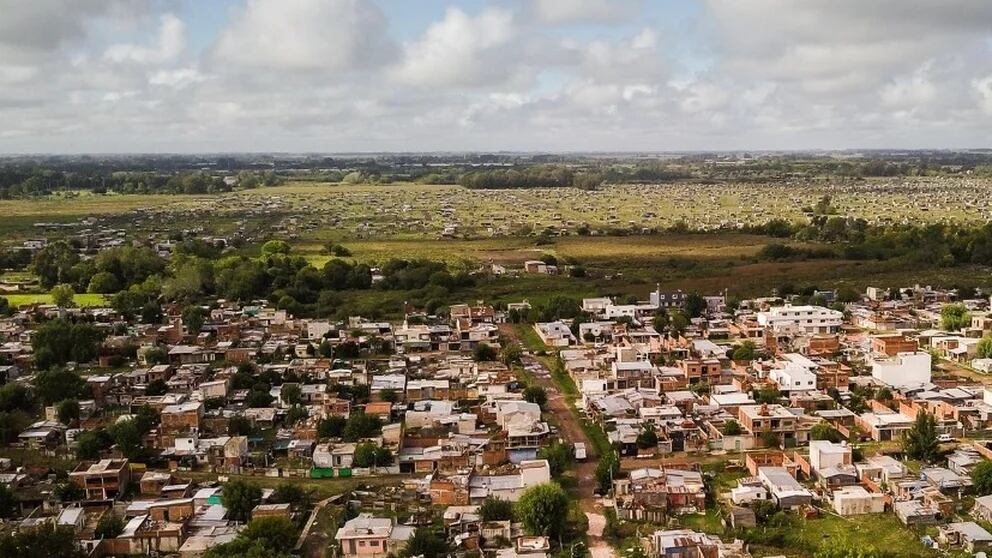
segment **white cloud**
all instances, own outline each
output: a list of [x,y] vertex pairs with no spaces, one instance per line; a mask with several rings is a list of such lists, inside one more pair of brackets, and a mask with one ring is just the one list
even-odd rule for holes
[[104,53],[104,59],[115,63],[132,62],[139,64],[158,64],[172,60],[181,54],[185,46],[185,27],[183,21],[171,14],[166,14],[160,17],[160,28],[156,42],[150,46],[146,46],[131,44],[116,44],[109,47]]
[[457,8],[448,8],[442,21],[430,25],[421,39],[406,46],[403,60],[394,75],[399,82],[416,85],[441,87],[445,86],[470,87],[502,81],[512,73],[514,61],[512,56],[502,57],[506,53],[504,49],[516,35],[511,12],[498,9],[486,9],[474,17]]
[[183,89],[197,83],[204,81],[205,77],[195,68],[180,68],[172,70],[159,70],[153,73],[148,76],[148,83],[152,85],[163,86],[178,90]]
[[532,0],[532,8],[534,15],[538,21],[552,24],[585,23],[599,24],[608,23],[617,23],[628,20],[637,15],[643,4],[643,0]]
[[379,8],[369,0],[249,0],[247,5],[227,28],[222,30],[213,53],[214,60],[222,67],[229,64],[246,68],[262,68],[274,71],[357,70],[367,71],[391,59],[394,54],[394,45],[387,35],[386,18]]

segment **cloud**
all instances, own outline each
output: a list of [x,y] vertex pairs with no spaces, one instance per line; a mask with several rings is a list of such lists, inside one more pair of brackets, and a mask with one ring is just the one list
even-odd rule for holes
[[474,17],[457,8],[448,8],[442,20],[431,25],[420,39],[406,46],[402,62],[393,75],[402,83],[424,86],[439,86],[472,87],[502,81],[513,73],[515,60],[505,50],[516,35],[512,13],[498,9],[486,9]]
[[643,5],[643,0],[532,0],[532,10],[535,18],[542,23],[557,24],[583,23],[588,24],[615,24],[630,20],[638,14]]
[[212,53],[214,62],[219,66],[233,65],[237,67],[252,69],[265,69],[278,72],[370,70],[387,62],[395,56],[395,45],[387,34],[387,22],[384,13],[370,0],[248,0],[248,4],[220,34]]
[[171,70],[159,70],[148,75],[148,83],[157,86],[163,86],[178,90],[183,89],[191,85],[202,82],[206,79],[197,69],[188,67]]
[[116,44],[109,47],[104,53],[104,59],[115,63],[130,62],[141,64],[158,64],[172,60],[181,54],[185,46],[185,27],[183,21],[171,14],[166,14],[160,17],[160,27],[157,41],[151,46],[144,46],[132,44]]

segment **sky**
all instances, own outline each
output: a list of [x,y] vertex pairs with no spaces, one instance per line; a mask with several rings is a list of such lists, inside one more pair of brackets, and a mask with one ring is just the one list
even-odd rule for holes
[[0,153],[495,151],[646,151],[992,147],[992,2],[981,0],[285,0],[0,0]]

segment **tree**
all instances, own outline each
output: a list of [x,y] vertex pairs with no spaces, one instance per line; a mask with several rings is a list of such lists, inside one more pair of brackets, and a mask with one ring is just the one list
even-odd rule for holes
[[89,555],[76,544],[74,528],[66,526],[57,526],[52,523],[47,522],[39,526],[31,528],[23,527],[0,538],[0,558],[46,557],[59,558],[84,558]]
[[992,358],[992,336],[986,336],[979,341],[976,347],[976,358]]
[[491,346],[485,343],[478,343],[473,349],[473,358],[476,362],[491,361],[496,361],[498,356],[497,351]]
[[198,334],[205,323],[205,312],[202,307],[195,305],[189,305],[184,308],[181,316],[182,322],[189,333]]
[[227,482],[223,487],[221,497],[222,504],[227,510],[231,519],[242,522],[248,522],[251,515],[251,511],[260,503],[262,496],[262,490],[255,484],[242,480],[234,479]]
[[418,557],[429,558],[444,558],[448,553],[449,549],[446,540],[431,529],[426,527],[418,527],[415,531],[413,536],[409,539],[405,548],[401,555],[406,558]]
[[15,516],[18,511],[19,504],[13,491],[7,485],[0,485],[0,518],[9,519]]
[[99,344],[102,338],[102,333],[89,323],[73,323],[61,318],[57,318],[44,323],[37,330],[32,340],[35,366],[41,369],[46,369],[55,365],[61,365],[71,361],[80,362],[89,362],[97,356]]
[[381,390],[379,394],[379,398],[384,402],[395,403],[399,400],[399,396],[396,390],[391,388],[387,388]]
[[273,517],[261,517],[251,520],[239,536],[254,542],[262,542],[267,548],[276,549],[290,549],[294,547],[299,535],[298,530],[288,518],[275,516]]
[[74,300],[75,292],[71,285],[63,283],[56,285],[51,289],[50,294],[52,298],[53,304],[61,308],[70,308],[75,306]]
[[764,404],[771,404],[776,403],[781,399],[781,394],[777,387],[770,386],[765,386],[754,392],[754,398],[757,403]]
[[676,336],[680,336],[684,334],[690,323],[689,319],[683,312],[679,311],[674,313],[671,318],[669,329],[672,334]]
[[542,535],[557,539],[564,531],[568,512],[569,498],[559,484],[553,482],[549,482],[536,485],[529,488],[521,495],[516,507],[516,514],[522,523],[526,532],[531,535]]
[[685,297],[684,306],[684,313],[690,318],[699,318],[707,308],[707,304],[704,298],[700,295],[696,293],[691,293]]
[[87,287],[87,292],[92,293],[109,294],[118,292],[122,288],[117,278],[114,274],[107,272],[98,272],[92,276]]
[[508,520],[512,521],[514,518],[514,506],[512,502],[493,496],[487,496],[480,508],[480,513],[482,520],[487,522],[492,521],[503,521]]
[[136,419],[131,419],[115,423],[108,430],[109,435],[120,452],[125,457],[133,461],[143,461],[146,454],[146,449],[144,445],[144,435],[147,431],[143,430]]
[[332,358],[334,354],[334,349],[330,342],[326,339],[321,341],[318,347],[318,355],[322,358]]
[[821,422],[814,425],[813,426],[810,431],[810,439],[815,440],[826,440],[836,443],[840,443],[844,439],[843,435],[827,422]]
[[903,437],[903,449],[907,457],[929,463],[935,461],[939,455],[939,446],[936,421],[935,416],[922,410],[917,415],[912,427],[906,431]]
[[64,424],[69,425],[80,419],[80,406],[78,400],[74,399],[67,399],[60,402],[57,407],[57,415],[60,422]]
[[266,242],[262,245],[261,250],[263,255],[280,254],[288,254],[291,248],[290,248],[289,244],[281,240],[271,240]]
[[368,438],[377,435],[381,430],[382,425],[379,417],[359,412],[352,412],[349,416],[346,425],[343,430],[342,436],[345,441],[354,442],[363,438]]
[[272,503],[279,503],[290,504],[292,509],[296,511],[304,510],[308,508],[312,505],[313,495],[313,490],[305,490],[297,484],[290,482],[283,482],[275,488],[269,500]]
[[972,469],[971,476],[975,490],[978,495],[985,495],[992,494],[992,461],[982,460]]
[[82,393],[85,386],[85,380],[75,372],[62,368],[56,368],[39,372],[34,378],[35,393],[45,405],[52,405],[65,400],[78,398]]
[[742,434],[743,430],[741,426],[737,421],[733,419],[729,419],[724,423],[723,427],[723,431],[724,435],[731,436],[737,436]]
[[82,488],[71,481],[67,480],[59,483],[54,486],[53,493],[58,500],[63,503],[76,501],[84,499],[86,495]]
[[561,476],[571,463],[573,458],[573,454],[572,447],[556,441],[540,449],[537,454],[538,459],[545,459],[549,462],[550,473],[553,478],[557,478]]
[[302,390],[299,384],[291,383],[282,384],[280,395],[283,403],[290,406],[301,403],[302,399]]
[[110,447],[112,440],[107,431],[101,429],[96,430],[85,430],[78,435],[76,439],[76,458],[82,460],[95,460],[99,458],[102,451]]
[[742,361],[753,361],[758,355],[756,344],[750,340],[745,340],[740,345],[736,346],[728,356],[733,360]]
[[636,439],[636,444],[638,448],[643,449],[657,448],[658,442],[658,437],[654,430],[650,428],[646,428],[639,433]]
[[72,277],[71,269],[79,262],[79,255],[66,241],[57,241],[38,251],[33,259],[31,268],[38,276],[42,288],[50,289],[57,284],[69,281]]
[[652,325],[657,332],[662,333],[669,327],[670,321],[669,315],[666,309],[660,308],[655,314],[652,319]]
[[339,438],[343,436],[343,433],[348,421],[343,416],[333,415],[320,420],[318,424],[318,436],[321,438]]
[[168,390],[168,386],[165,380],[160,378],[156,378],[147,384],[145,390],[145,395],[152,396],[157,396],[164,395]]
[[958,303],[954,304],[949,304],[943,307],[941,311],[941,328],[948,331],[956,331],[968,326],[971,324],[971,318],[967,311],[967,307],[963,304]]
[[95,535],[99,538],[115,538],[123,532],[125,525],[121,518],[111,511],[104,514],[100,519],[95,530]]
[[365,443],[357,446],[354,455],[353,462],[354,466],[363,468],[387,466],[391,465],[393,461],[393,456],[391,452],[388,448],[381,447],[373,443]]
[[619,460],[615,451],[611,450],[603,455],[600,459],[596,469],[595,474],[600,492],[605,493],[612,488],[612,481],[619,472],[620,468]]
[[523,396],[526,401],[536,404],[543,408],[547,401],[547,395],[545,390],[543,387],[536,385],[531,385],[526,388],[523,393]]
[[235,415],[229,418],[227,432],[231,436],[246,436],[251,434],[253,429],[251,421],[247,417]]
[[522,364],[522,356],[523,352],[520,345],[514,342],[508,342],[503,345],[500,352],[500,360],[506,365],[510,367]]

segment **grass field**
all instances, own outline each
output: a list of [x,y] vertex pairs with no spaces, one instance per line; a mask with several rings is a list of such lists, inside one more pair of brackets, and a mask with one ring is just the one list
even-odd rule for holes
[[[0,294],[0,297],[7,299],[10,305],[15,307],[23,305],[34,304],[52,304],[52,296],[46,293],[38,294],[28,294],[18,293],[16,294]],[[106,304],[107,298],[101,294],[82,293],[75,295],[74,301],[77,306],[86,307],[100,306]]]

